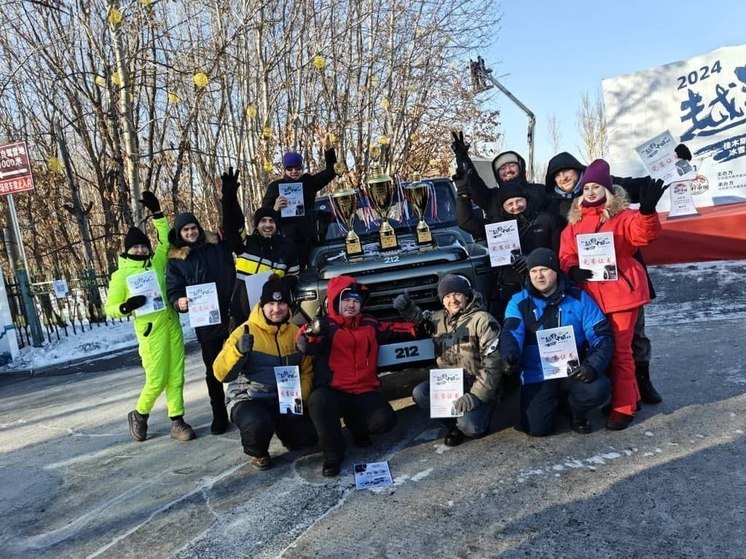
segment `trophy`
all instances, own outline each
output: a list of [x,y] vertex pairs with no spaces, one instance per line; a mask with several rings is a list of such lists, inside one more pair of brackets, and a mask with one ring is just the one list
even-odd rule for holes
[[394,250],[399,248],[398,242],[395,231],[388,220],[388,215],[393,204],[394,192],[394,186],[393,179],[384,173],[377,158],[380,157],[380,152],[372,150],[371,159],[373,160],[368,175],[367,188],[371,205],[381,218],[381,225],[379,231],[379,239],[381,251]]
[[363,252],[360,240],[354,229],[354,223],[357,206],[357,194],[355,190],[348,189],[336,193],[331,196],[335,210],[345,223],[347,225],[348,231],[345,241],[345,251],[348,258],[360,256]]
[[425,221],[425,215],[430,198],[430,188],[429,184],[419,180],[419,176],[415,176],[413,182],[404,189],[405,196],[409,204],[414,210],[419,220],[416,230],[417,238],[417,245],[422,246],[431,245],[433,241],[432,235],[429,227]]

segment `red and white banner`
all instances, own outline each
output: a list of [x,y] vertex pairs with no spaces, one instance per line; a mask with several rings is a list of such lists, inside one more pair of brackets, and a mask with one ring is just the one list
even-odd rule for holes
[[0,146],[0,195],[14,194],[20,192],[33,190],[34,185],[26,142],[17,142]]

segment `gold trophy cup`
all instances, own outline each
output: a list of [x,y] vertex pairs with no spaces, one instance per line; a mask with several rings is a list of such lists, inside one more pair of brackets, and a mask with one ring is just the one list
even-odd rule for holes
[[354,229],[354,223],[357,206],[357,194],[355,190],[348,189],[336,193],[331,196],[334,207],[337,213],[343,220],[347,226],[348,232],[345,241],[345,251],[348,258],[352,258],[360,256],[363,252],[360,240]]
[[430,196],[430,187],[427,183],[416,180],[411,184],[404,188],[405,196],[409,204],[414,210],[419,220],[416,230],[417,236],[417,244],[420,246],[432,245],[433,240],[431,231],[425,220],[425,216]]
[[371,204],[373,208],[379,215],[381,219],[381,225],[379,231],[379,238],[380,246],[382,251],[394,250],[399,248],[397,237],[395,232],[388,220],[388,215],[393,204],[394,192],[394,186],[393,179],[384,173],[378,161],[375,159],[371,166],[367,183],[367,187]]

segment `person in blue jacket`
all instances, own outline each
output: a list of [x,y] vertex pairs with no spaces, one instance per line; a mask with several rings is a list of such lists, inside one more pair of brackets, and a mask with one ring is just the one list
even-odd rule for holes
[[[588,294],[573,285],[560,269],[557,255],[548,248],[536,248],[527,258],[529,277],[523,290],[512,297],[506,309],[505,320],[500,339],[500,350],[505,374],[520,374],[520,414],[523,431],[532,436],[544,436],[552,434],[556,429],[558,411],[566,405],[572,415],[571,427],[576,433],[585,434],[593,431],[587,415],[589,411],[604,404],[610,398],[611,384],[606,374],[614,349],[614,339],[610,325],[600,308]],[[568,364],[567,377],[546,378],[542,367],[536,331],[572,325],[579,359]]]

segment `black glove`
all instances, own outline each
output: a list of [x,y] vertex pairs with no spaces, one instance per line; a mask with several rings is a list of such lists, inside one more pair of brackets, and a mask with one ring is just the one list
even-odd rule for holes
[[675,149],[676,156],[680,159],[683,159],[687,161],[692,161],[692,155],[690,150],[685,144],[681,143]]
[[129,314],[135,310],[141,307],[146,303],[147,299],[145,295],[136,295],[130,297],[124,302],[120,304],[119,309],[122,314]]
[[458,174],[452,176],[452,180],[456,187],[456,192],[458,197],[463,198],[471,198],[470,182],[468,176],[459,170]]
[[594,276],[592,270],[582,269],[578,266],[573,266],[569,268],[568,274],[574,283],[578,284],[587,281]]
[[568,378],[586,383],[593,383],[598,377],[598,375],[594,368],[589,365],[585,364],[577,366],[576,364],[572,365],[568,364]]
[[244,332],[238,339],[236,343],[236,348],[241,354],[245,355],[251,352],[253,348],[254,343],[254,339],[252,334],[250,333],[248,325],[244,325]]
[[470,393],[466,393],[461,397],[454,402],[453,406],[456,411],[460,413],[467,413],[477,408],[482,402],[474,395]]
[[304,330],[304,335],[308,337],[321,337],[326,335],[327,331],[327,326],[318,316],[309,323],[308,327]]
[[228,171],[223,173],[221,177],[222,185],[222,196],[228,198],[236,197],[240,184],[238,180],[240,171],[236,170],[234,174],[232,167],[229,167]]
[[153,192],[149,191],[142,191],[142,197],[139,201],[143,206],[149,210],[155,218],[159,218],[163,217],[160,204],[157,198]]
[[648,184],[642,187],[639,195],[640,205],[639,209],[641,214],[648,215],[655,213],[657,204],[668,186],[664,186],[663,181],[660,179],[656,180],[651,178]]
[[508,355],[503,358],[502,363],[502,370],[504,374],[510,376],[517,375],[521,371],[520,363],[520,359],[518,355]]
[[406,319],[411,320],[416,314],[416,304],[412,300],[407,289],[405,291],[397,296],[394,300],[392,304],[395,309]]
[[519,274],[524,277],[528,275],[528,269],[525,255],[518,255],[511,263],[511,267]]
[[462,131],[457,132],[453,131],[451,132],[453,140],[451,147],[457,159],[463,159],[468,158],[468,152],[471,145],[464,141],[464,135]]

